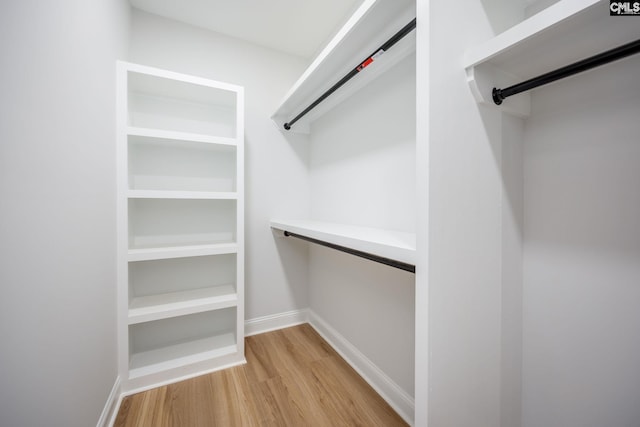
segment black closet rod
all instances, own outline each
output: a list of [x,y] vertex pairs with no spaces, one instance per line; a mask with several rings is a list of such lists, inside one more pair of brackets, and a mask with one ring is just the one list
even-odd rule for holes
[[287,231],[284,231],[284,235],[288,237],[293,237],[340,251],[376,262],[380,263],[406,271],[413,273],[415,273],[415,265],[410,264],[395,260],[376,255],[350,248],[338,245],[328,242],[301,235]]
[[380,55],[384,53],[409,33],[416,27],[416,17],[411,22],[404,26],[404,27],[377,49],[356,67],[347,74],[294,118],[284,124],[284,129],[290,130],[291,126],[310,111],[357,74],[369,65]]
[[492,95],[495,104],[500,105],[505,98],[552,82],[617,60],[640,52],[640,39],[574,63],[523,82],[503,89],[493,88]]

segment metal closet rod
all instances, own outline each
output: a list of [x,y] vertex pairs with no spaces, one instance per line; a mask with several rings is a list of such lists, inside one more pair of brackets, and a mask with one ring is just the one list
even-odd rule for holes
[[335,244],[290,232],[285,230],[284,235],[288,237],[293,237],[316,244],[340,251],[376,262],[400,269],[408,272],[415,273],[415,265],[410,264],[376,255]]
[[512,86],[503,89],[493,88],[492,95],[495,104],[500,105],[505,98],[552,82],[617,60],[640,52],[640,39],[585,59],[533,78]]
[[329,89],[325,92],[300,113],[288,122],[284,123],[284,129],[290,130],[292,125],[323,101],[357,74],[369,65],[379,56],[389,49],[414,29],[416,28],[416,18],[415,18],[406,25],[364,60],[360,62],[358,66],[353,69]]

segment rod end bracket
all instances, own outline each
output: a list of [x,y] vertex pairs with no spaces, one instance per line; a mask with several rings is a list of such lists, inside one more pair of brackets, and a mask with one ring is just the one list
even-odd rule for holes
[[290,130],[291,128],[290,124],[288,123],[284,123],[283,127],[284,127],[285,130]]
[[502,90],[494,87],[492,91],[492,96],[493,100],[496,105],[501,105],[503,101],[505,98],[502,94]]

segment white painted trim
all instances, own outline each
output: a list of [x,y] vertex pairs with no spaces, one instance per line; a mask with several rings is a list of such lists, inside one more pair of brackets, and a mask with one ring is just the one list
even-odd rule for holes
[[121,387],[121,380],[119,376],[117,376],[111,391],[108,397],[102,412],[99,419],[97,423],[97,427],[108,427],[113,426],[116,417],[119,409],[122,398]]
[[246,359],[243,358],[239,361],[235,361],[208,369],[202,370],[160,381],[149,384],[139,386],[123,391],[120,396],[121,401],[124,397],[150,390],[176,383],[198,377],[206,375],[219,371],[228,369],[246,364]]
[[308,310],[308,322],[358,373],[408,424],[413,425],[415,405],[413,398],[400,387],[352,344],[312,310]]
[[294,326],[308,322],[308,309],[300,309],[256,318],[245,321],[245,336],[249,336],[268,332],[289,327]]
[[193,84],[203,86],[230,91],[237,92],[241,91],[243,89],[241,86],[224,82],[212,80],[207,78],[180,73],[175,72],[149,66],[123,61],[118,61],[127,71],[159,77]]

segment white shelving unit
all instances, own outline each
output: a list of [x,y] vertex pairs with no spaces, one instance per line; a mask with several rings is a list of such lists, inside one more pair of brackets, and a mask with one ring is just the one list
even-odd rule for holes
[[416,235],[412,233],[349,225],[310,220],[271,220],[271,227],[278,230],[287,231],[340,246],[405,263],[415,265]]
[[[476,100],[481,103],[495,106],[491,94],[493,87],[503,88],[600,53],[640,38],[640,26],[635,20],[609,16],[609,2],[600,0],[562,0],[486,42],[466,52],[464,62],[468,82]],[[526,92],[504,101],[498,108],[524,118],[530,114],[530,97]],[[535,58],[535,61],[522,61],[526,58]]]
[[[374,51],[388,39],[415,17],[415,2],[407,0],[386,1],[382,0],[365,0],[358,9],[315,59],[289,91],[271,118],[281,130],[284,124],[303,110]],[[373,63],[330,96],[292,126],[290,132],[309,133],[311,123],[415,51],[415,32],[412,32],[400,41],[387,52],[375,59]]]
[[134,64],[121,62],[118,66],[118,233],[119,368],[124,390],[140,389],[244,362],[244,285],[243,182],[244,104],[242,87]]

